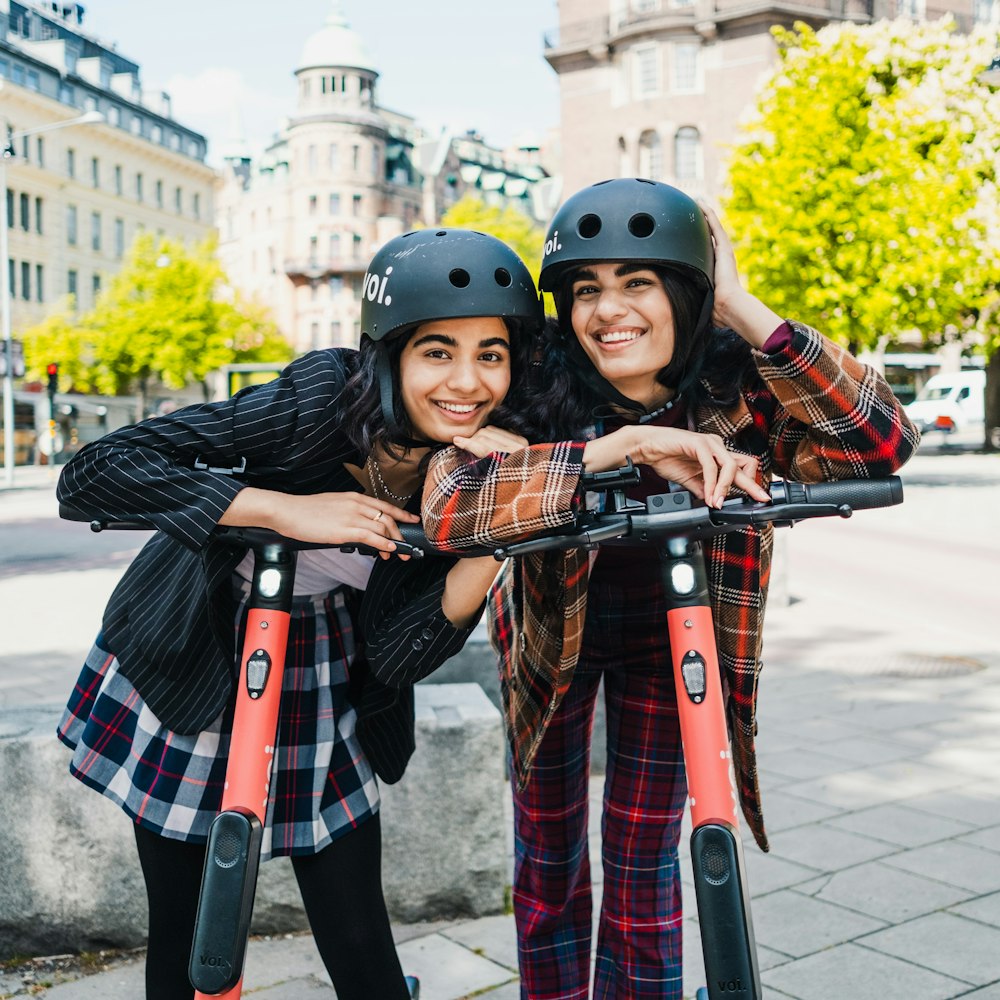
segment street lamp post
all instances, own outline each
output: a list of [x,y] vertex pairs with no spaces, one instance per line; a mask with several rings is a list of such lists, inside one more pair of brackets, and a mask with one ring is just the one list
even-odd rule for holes
[[17,139],[72,126],[96,124],[105,122],[103,115],[96,111],[89,111],[78,117],[7,134],[7,122],[0,118],[0,211],[0,329],[2,333],[6,363],[3,381],[4,465],[4,480],[6,487],[14,484],[15,455],[14,450],[13,345],[11,323],[11,291],[9,277],[9,268],[7,192],[7,161],[13,154],[13,143]]

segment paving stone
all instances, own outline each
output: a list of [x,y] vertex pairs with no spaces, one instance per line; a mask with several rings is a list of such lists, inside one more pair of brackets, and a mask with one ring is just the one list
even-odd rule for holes
[[819,752],[854,762],[858,766],[871,766],[917,756],[922,752],[921,748],[890,739],[881,739],[863,735],[855,738],[822,743],[814,745],[814,749]]
[[429,1000],[456,998],[511,981],[516,976],[510,970],[476,954],[439,933],[404,943],[397,949],[401,963],[408,974],[417,975],[421,981],[421,994]]
[[514,971],[518,970],[518,959],[515,922],[512,914],[482,918],[475,921],[459,924],[443,932],[443,936],[484,957],[491,961]]
[[845,944],[770,970],[761,975],[769,997],[773,988],[799,1000],[898,1000],[945,1000],[959,995],[967,986],[959,981],[853,944]]
[[137,998],[145,995],[145,969],[144,960],[120,966],[108,972],[52,987],[43,994],[45,1000],[108,1000],[108,998]]
[[936,882],[876,861],[839,872],[796,887],[797,891],[817,899],[839,905],[891,923],[898,923],[950,906],[956,902],[970,898],[971,894],[966,890]]
[[971,844],[986,849],[996,852],[1000,852],[1000,826],[992,826],[958,838],[959,842]]
[[332,986],[307,978],[300,977],[284,981],[269,987],[253,990],[253,997],[265,1000],[299,1000],[299,998],[309,998],[309,1000],[336,1000],[337,995]]
[[756,899],[769,893],[807,881],[819,874],[817,870],[759,851],[754,844],[744,844],[745,866],[751,897]]
[[981,989],[977,989],[972,992],[961,994],[961,1000],[1000,1000],[1000,982],[989,985]]
[[[521,995],[519,981],[515,981],[498,987],[493,989],[488,989],[477,995],[477,1000],[520,1000]],[[429,996],[426,1000],[433,1000]]]
[[871,838],[821,825],[813,825],[776,833],[772,839],[771,848],[773,855],[817,870],[827,872],[836,871],[869,861],[894,851],[895,847]]
[[955,819],[924,812],[911,808],[910,804],[905,805],[892,803],[833,817],[828,821],[829,825],[906,847],[916,847],[959,835],[970,830],[969,825]]
[[770,835],[782,830],[826,820],[837,815],[842,811],[838,807],[789,794],[784,790],[765,791],[763,802],[766,828]]
[[909,799],[906,804],[911,808],[954,819],[979,827],[985,827],[1000,824],[1000,789],[995,781],[991,783],[979,783],[967,785],[958,790],[945,790],[932,792]]
[[804,749],[788,752],[770,752],[757,755],[762,773],[773,771],[786,775],[792,779],[804,780],[855,769],[858,765],[841,757]]
[[964,775],[959,775],[910,760],[905,760],[788,785],[784,790],[792,794],[849,809],[859,809],[891,801],[896,801],[968,783],[970,779]]
[[1000,979],[1000,928],[992,927],[948,913],[936,913],[871,934],[864,938],[863,944],[901,959],[978,986],[986,985]]
[[950,907],[949,912],[996,926],[1000,928],[1000,892],[984,896]]
[[798,958],[845,942],[884,927],[884,922],[790,890],[782,890],[754,902],[753,917],[756,939],[765,946]]
[[947,841],[912,849],[886,858],[886,864],[981,894],[1000,890],[1000,867],[993,852],[954,841]]

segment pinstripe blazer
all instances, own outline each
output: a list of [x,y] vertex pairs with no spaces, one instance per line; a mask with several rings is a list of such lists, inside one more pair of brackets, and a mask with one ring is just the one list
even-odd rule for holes
[[[64,468],[56,491],[59,501],[91,517],[148,519],[159,529],[126,571],[105,609],[102,644],[117,657],[122,671],[164,725],[182,734],[201,731],[220,713],[232,693],[235,677],[233,570],[247,551],[213,539],[212,530],[243,485],[299,494],[361,491],[343,463],[363,464],[364,460],[344,433],[343,388],[358,364],[356,351],[339,349],[314,352],[296,360],[272,383],[245,389],[229,400],[193,406],[116,431],[85,447]],[[414,747],[412,681],[429,673],[461,648],[472,629],[455,629],[443,614],[441,600],[450,557],[418,561],[378,560],[355,616],[363,680],[355,683],[359,738],[377,773],[386,781],[398,780]],[[218,471],[238,469],[238,476]]]

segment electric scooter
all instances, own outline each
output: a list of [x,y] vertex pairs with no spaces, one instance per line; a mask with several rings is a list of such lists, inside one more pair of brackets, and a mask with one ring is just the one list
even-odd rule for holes
[[[850,517],[854,510],[890,506],[903,502],[902,485],[898,477],[805,484],[780,480],[771,485],[771,504],[730,499],[719,509],[709,508],[685,491],[651,495],[644,501],[628,500],[625,487],[638,482],[638,472],[630,464],[621,470],[584,476],[587,491],[605,494],[604,510],[582,512],[571,527],[494,550],[497,560],[538,551],[607,545],[654,545],[659,555],[668,605],[667,618],[692,819],[691,854],[707,985],[698,990],[697,1000],[760,1000],[762,993],[739,824],[739,808],[702,544],[703,540],[751,526],[789,527],[810,517]],[[402,526],[403,537],[421,546],[413,527]]]
[[[850,517],[854,510],[890,506],[903,502],[899,477],[806,484],[780,480],[771,485],[771,504],[729,499],[721,509],[709,508],[685,491],[655,494],[642,501],[628,500],[625,490],[640,479],[631,462],[623,469],[584,476],[586,491],[605,495],[604,510],[583,510],[570,526],[507,545],[448,554],[474,557],[490,553],[499,561],[533,552],[614,545],[656,545],[669,605],[667,616],[692,817],[691,854],[707,983],[698,991],[697,1000],[761,1000],[762,994],[739,825],[739,810],[702,546],[702,540],[751,526],[788,527],[813,517]],[[317,546],[286,539],[262,528],[221,528],[219,533],[254,550],[256,563],[223,807],[210,834],[190,968],[197,1000],[211,996],[239,999],[273,754],[296,549]],[[418,526],[399,525],[404,542],[397,542],[396,554],[419,558],[435,554]],[[91,521],[91,529],[150,527],[132,522]],[[344,551],[365,550],[363,546],[344,545]],[[61,516],[81,520],[72,511]]]
[[[291,611],[297,549],[326,547],[285,538],[263,528],[219,527],[214,535],[252,550],[255,557],[228,762],[221,808],[210,828],[188,973],[197,1000],[213,997],[236,1000],[240,998],[278,728],[280,700]],[[149,530],[153,525],[139,521],[90,520],[93,531],[114,529]],[[419,982],[414,976],[405,977],[411,1000],[419,999]],[[72,520],[89,520],[63,506],[59,516]]]

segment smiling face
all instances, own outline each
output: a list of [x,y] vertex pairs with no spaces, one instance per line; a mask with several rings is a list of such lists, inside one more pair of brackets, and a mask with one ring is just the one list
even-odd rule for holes
[[656,381],[656,374],[669,363],[674,351],[675,337],[673,312],[662,282],[654,270],[641,264],[612,262],[586,265],[573,274],[571,324],[581,346],[599,373],[625,396],[649,407],[665,403],[666,388]]
[[503,321],[495,317],[476,317],[433,321],[420,325],[411,335],[400,356],[399,368],[402,399],[414,433],[423,439],[450,443],[455,435],[470,436],[487,422],[490,412],[502,402],[510,386],[511,374],[510,335]]

